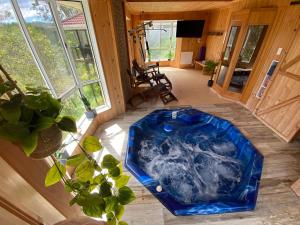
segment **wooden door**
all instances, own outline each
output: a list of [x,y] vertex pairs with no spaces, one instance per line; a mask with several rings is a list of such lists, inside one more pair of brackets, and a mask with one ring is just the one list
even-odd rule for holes
[[[243,98],[247,99],[246,95],[248,96],[249,91],[251,92],[253,85],[256,81],[257,77],[254,72],[259,61],[259,57],[261,56],[261,51],[264,47],[265,40],[269,34],[269,31],[275,17],[277,9],[273,8],[266,9],[260,9],[244,10],[233,13],[231,20],[231,24],[224,47],[220,66],[214,87],[217,92],[223,96],[240,102]],[[234,43],[234,49],[228,58],[230,60],[224,60],[228,46],[230,43],[230,37],[232,33],[232,29],[238,25],[238,36]]]
[[300,30],[299,32],[300,24],[298,24],[298,30],[295,38],[283,61],[282,62],[273,81],[270,85],[259,104],[256,106],[255,115],[271,128],[285,140],[290,142],[300,129]]
[[226,95],[226,85],[228,81],[228,78],[232,72],[233,66],[237,57],[237,53],[238,53],[241,46],[242,41],[244,37],[243,36],[246,23],[249,12],[249,10],[245,10],[238,12],[234,13],[231,17],[231,21],[228,29],[222,52],[220,65],[218,69],[213,88],[221,95]]

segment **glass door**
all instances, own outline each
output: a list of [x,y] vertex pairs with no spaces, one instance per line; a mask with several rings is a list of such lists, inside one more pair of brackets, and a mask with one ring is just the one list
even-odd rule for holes
[[236,25],[232,25],[230,31],[227,41],[227,42],[223,55],[219,72],[216,82],[218,85],[222,87],[224,83],[225,79],[231,60],[236,44],[240,29],[240,26]]
[[254,64],[262,43],[267,30],[268,25],[251,25],[248,29],[247,34],[244,40],[243,47],[241,48],[237,63],[236,63],[229,85],[228,90],[235,93],[242,93],[246,85]]

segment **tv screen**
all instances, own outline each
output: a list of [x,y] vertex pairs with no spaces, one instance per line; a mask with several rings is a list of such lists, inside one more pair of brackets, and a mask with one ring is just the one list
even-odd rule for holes
[[203,20],[185,20],[181,21],[177,21],[177,26],[176,37],[183,37],[196,38],[200,38],[202,35],[205,21]]

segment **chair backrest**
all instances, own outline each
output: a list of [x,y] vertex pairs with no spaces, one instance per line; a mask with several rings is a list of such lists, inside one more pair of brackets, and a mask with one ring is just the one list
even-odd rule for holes
[[145,72],[143,68],[139,66],[139,65],[136,60],[137,59],[133,59],[132,62],[133,67],[132,65],[132,67],[134,72],[137,73],[139,73],[137,74],[143,76]]

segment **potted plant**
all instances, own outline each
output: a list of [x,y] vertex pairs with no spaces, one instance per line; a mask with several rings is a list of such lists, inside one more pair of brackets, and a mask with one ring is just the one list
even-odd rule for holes
[[208,75],[213,75],[215,71],[215,69],[218,64],[218,62],[215,62],[211,60],[207,60],[209,61],[205,61],[204,65],[205,65],[203,69],[203,74]]
[[27,156],[35,158],[43,158],[51,155],[62,145],[62,131],[76,132],[76,124],[74,118],[67,116],[60,116],[60,112],[62,107],[60,100],[53,98],[46,88],[41,87],[35,88],[31,87],[27,87],[25,93],[23,93],[13,80],[6,74],[7,81],[0,83],[0,138],[10,141],[20,146]]
[[90,118],[95,118],[95,117],[97,114],[95,109],[92,109],[90,103],[84,95],[82,93],[81,98],[81,99],[84,104],[86,110],[85,114],[87,118],[92,119]]
[[[62,148],[62,131],[75,132],[77,131],[75,120],[69,116],[60,116],[62,105],[60,100],[53,98],[45,88],[37,88],[27,87],[27,91],[24,94],[17,85],[0,65],[0,70],[4,73],[6,80],[0,83],[0,137],[20,146],[26,155],[35,158],[43,158],[51,155],[53,161],[53,165],[48,172],[45,179],[45,186],[50,186],[60,182],[64,183],[66,191],[71,192],[74,197],[70,202],[70,205],[76,204],[80,206],[85,214],[92,217],[105,218],[108,225],[126,225],[127,223],[121,220],[124,210],[124,206],[135,199],[135,195],[131,189],[126,186],[130,177],[122,173],[122,164],[115,158],[111,155],[105,155],[101,161],[97,162],[92,156],[93,153],[101,150],[102,146],[98,138],[91,136],[85,137],[81,144],[78,139],[77,141],[82,153],[67,157],[65,163],[60,162],[60,160],[55,158],[54,154],[57,150]],[[75,172],[72,177],[67,175],[67,167],[73,167]]]
[[[76,204],[79,205],[87,216],[101,218],[106,217],[107,225],[126,225],[127,223],[121,220],[121,218],[124,212],[124,206],[135,199],[135,193],[126,185],[128,182],[130,177],[123,174],[122,165],[116,158],[109,154],[104,156],[100,164],[90,155],[96,152],[102,150],[102,146],[97,137],[91,136],[87,136],[79,146],[82,151],[81,153],[68,157],[65,165],[55,160],[53,165],[47,174],[45,181],[45,186],[50,186],[61,181],[65,184],[66,191],[74,193],[74,198],[70,201],[70,205]],[[75,169],[74,175],[71,179],[66,176],[66,167],[74,167]]]

